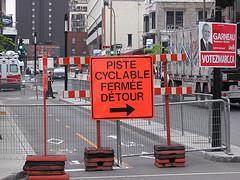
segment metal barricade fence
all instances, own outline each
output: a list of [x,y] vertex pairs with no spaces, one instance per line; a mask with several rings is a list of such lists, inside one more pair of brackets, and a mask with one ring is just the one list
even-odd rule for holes
[[90,88],[90,82],[88,80],[84,80],[73,78],[71,79],[69,79],[69,89],[74,90],[80,90],[78,89],[85,90],[89,90]]
[[[71,159],[83,159],[84,149],[86,147],[96,146],[96,125],[95,121],[91,120],[89,110],[91,105],[47,105],[47,154],[66,154]],[[1,105],[0,108],[5,114],[0,116],[0,133],[2,137],[0,148],[0,154],[2,154],[3,158],[19,158],[21,159],[25,156],[34,154],[43,155],[44,151],[43,131],[43,105],[34,105]],[[112,147],[116,149],[115,141],[111,141],[108,136],[115,133],[116,129],[115,124],[111,121],[101,122],[102,145]]]
[[[196,101],[182,102],[170,103],[170,115],[171,137],[171,142],[185,145],[187,151],[196,151],[216,149],[225,149],[229,151],[230,146],[229,119],[228,115],[229,113],[228,104],[222,100],[208,100],[206,101]],[[155,104],[155,118],[152,120],[134,120],[122,121],[122,126],[131,129],[131,133],[137,132],[139,137],[129,137],[129,134],[125,134],[121,130],[122,146],[122,156],[134,156],[148,154],[153,154],[153,146],[156,144],[166,144],[167,134],[166,135],[165,116],[165,111],[164,113],[165,105],[163,104]],[[212,147],[212,131],[213,123],[212,125],[213,118],[219,118],[221,120],[221,124],[217,124],[222,127],[220,128],[221,132],[218,132],[221,143],[221,145],[217,147]],[[213,109],[213,104],[218,102],[220,109]],[[131,144],[124,143],[124,139],[130,139],[128,138],[135,139],[129,143]],[[218,110],[214,117],[212,111]],[[147,142],[143,142],[147,140],[148,138]]]
[[[187,151],[213,149],[226,149],[230,150],[229,115],[228,103],[222,100],[207,100],[203,101],[195,101],[170,103],[171,142],[185,145]],[[96,146],[96,122],[91,120],[90,109],[90,104],[86,105],[47,105],[47,150],[48,154],[66,154],[69,159],[83,161],[84,149],[86,147]],[[103,147],[112,147],[115,151],[118,162],[121,162],[121,157],[132,156],[136,156],[153,153],[153,146],[156,144],[166,144],[165,108],[165,104],[155,104],[155,117],[150,120],[141,119],[117,121],[101,121],[101,143]],[[0,111],[5,113],[0,114],[0,132],[2,139],[0,142],[0,150],[1,158],[12,159],[23,158],[27,155],[35,154],[39,155],[43,155],[43,105],[0,105]],[[221,120],[220,129],[221,145],[217,147],[212,148],[212,135],[213,103],[219,103],[218,114],[214,113]]]

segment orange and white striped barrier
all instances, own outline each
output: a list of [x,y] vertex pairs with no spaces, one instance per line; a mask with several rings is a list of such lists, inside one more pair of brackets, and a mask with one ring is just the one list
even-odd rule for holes
[[58,57],[57,60],[57,64],[60,65],[76,65],[85,64],[89,64],[90,62],[90,57],[86,56],[87,57],[83,56],[78,56],[80,57]]
[[154,62],[167,61],[185,61],[186,59],[186,54],[182,53],[184,54],[161,54],[153,55]]
[[[77,57],[58,57],[57,60],[57,64],[60,65],[74,65],[85,64],[89,64],[90,62],[90,56],[81,56]],[[153,55],[153,58],[154,62],[158,62],[171,61],[185,61],[186,59],[186,54],[182,53],[178,54],[161,54]]]
[[157,88],[153,89],[155,90],[155,95],[177,95],[188,94],[192,94],[192,87],[165,87],[163,88]]
[[71,90],[67,91],[63,91],[63,98],[85,98],[90,97],[90,90]]
[[[188,94],[192,94],[192,87],[168,87],[164,88],[156,88],[154,89],[155,95],[175,95]],[[63,98],[89,98],[90,96],[90,90],[71,90],[67,91],[63,91]]]

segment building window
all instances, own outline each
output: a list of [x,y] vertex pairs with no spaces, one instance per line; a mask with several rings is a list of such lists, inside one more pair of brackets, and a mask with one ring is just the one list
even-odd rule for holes
[[[203,11],[198,11],[198,21],[203,21]],[[207,18],[207,11],[205,11],[205,18]]]
[[128,34],[128,47],[132,47],[132,34]]
[[149,32],[149,16],[144,16],[144,32]]
[[156,15],[155,17],[155,12],[151,12],[153,13],[150,13],[151,23],[151,29],[155,29],[156,27],[156,17],[155,19]]
[[183,11],[167,11],[166,14],[166,28],[169,29],[176,29],[180,27],[183,27]]
[[75,55],[76,52],[75,48],[72,48],[71,53],[72,51],[72,55]]
[[87,7],[85,6],[78,6],[77,7],[76,6],[74,10],[76,11],[74,12],[87,12]]
[[72,44],[76,44],[76,38],[72,38]]

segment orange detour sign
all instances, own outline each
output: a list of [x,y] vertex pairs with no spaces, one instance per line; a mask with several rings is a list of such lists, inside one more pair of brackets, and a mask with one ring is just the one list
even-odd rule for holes
[[108,57],[91,57],[91,96],[92,118],[95,119],[121,119],[144,118],[153,118],[153,91],[154,93],[153,84],[153,61],[151,56],[110,56]]

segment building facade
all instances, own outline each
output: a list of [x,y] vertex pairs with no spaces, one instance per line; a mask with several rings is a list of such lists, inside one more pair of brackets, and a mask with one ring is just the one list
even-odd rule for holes
[[[3,17],[1,16],[5,15],[6,11],[6,0],[0,0],[0,16]],[[0,29],[0,34],[2,34],[2,30],[3,31],[1,27]]]
[[0,15],[6,14],[6,0],[0,0]]
[[68,56],[84,56],[88,55],[88,48],[86,44],[87,34],[87,32],[68,32],[68,43],[67,52]]
[[106,0],[102,1],[94,0],[89,0],[88,5],[88,36],[87,43],[90,48],[90,52],[94,49],[102,48],[102,49],[111,47],[111,45],[117,44],[121,44],[122,47],[121,50],[122,53],[136,49],[140,48],[142,47],[142,43],[143,23],[142,18],[145,11],[144,4],[144,0]]
[[87,20],[87,0],[71,0],[70,3],[69,21],[69,30],[72,32],[86,32]]
[[64,15],[69,12],[69,7],[68,0],[16,0],[16,19],[17,23],[16,25],[18,32],[18,38],[25,39],[29,39],[30,45],[33,41],[34,35],[35,31],[37,35],[37,40],[38,44],[52,44],[50,43],[56,44],[60,46],[60,54],[64,56]]
[[143,43],[146,44],[146,39],[153,39],[153,43],[157,43],[166,42],[169,40],[167,35],[169,32],[173,32],[182,29],[188,29],[195,28],[199,21],[203,21],[203,9],[205,8],[205,19],[207,19],[214,15],[215,1],[213,0],[206,0],[204,8],[203,0],[183,0],[179,1],[175,0],[146,0],[146,13],[144,16],[144,38]]

